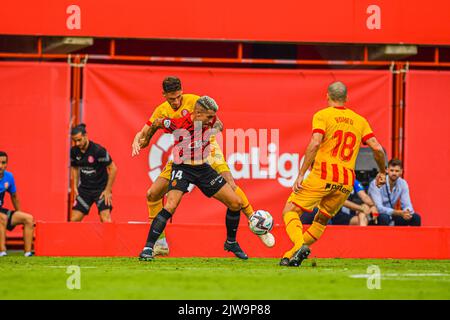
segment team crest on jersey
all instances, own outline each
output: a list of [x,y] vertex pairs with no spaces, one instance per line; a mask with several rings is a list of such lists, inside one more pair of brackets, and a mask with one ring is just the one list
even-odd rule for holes
[[163,124],[165,128],[170,128],[171,122],[171,120],[167,119],[165,120],[164,120]]
[[5,182],[4,185],[5,190],[7,190],[9,186],[9,183],[7,182]]
[[189,113],[187,109],[183,109],[181,113],[182,113],[183,116],[185,116]]
[[89,156],[88,158],[88,162],[90,163],[94,163],[94,159],[95,160],[93,156]]

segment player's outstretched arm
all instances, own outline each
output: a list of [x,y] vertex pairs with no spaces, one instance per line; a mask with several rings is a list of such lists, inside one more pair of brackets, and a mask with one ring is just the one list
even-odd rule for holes
[[305,154],[305,158],[303,163],[299,171],[299,174],[295,183],[294,184],[293,188],[294,192],[296,192],[301,189],[301,185],[304,178],[305,172],[309,169],[313,162],[319,149],[321,143],[323,139],[323,134],[321,133],[315,132],[312,136],[311,140],[306,150]]
[[158,129],[162,128],[162,119],[156,119],[152,124],[151,126],[145,124],[141,131],[140,131],[136,134],[132,144],[132,156],[134,156],[138,155],[141,149],[147,147],[149,144],[151,139]]
[[136,134],[133,141],[132,146],[132,156],[134,156],[138,155],[140,150],[143,146],[144,137],[150,129],[150,125],[149,127],[146,123],[143,128],[138,132]]
[[381,187],[380,186],[385,184],[386,182],[386,170],[385,157],[385,153],[381,145],[377,140],[375,137],[372,137],[366,141],[366,144],[372,149],[374,158],[378,166],[379,170],[379,172],[376,178],[376,183],[377,187]]

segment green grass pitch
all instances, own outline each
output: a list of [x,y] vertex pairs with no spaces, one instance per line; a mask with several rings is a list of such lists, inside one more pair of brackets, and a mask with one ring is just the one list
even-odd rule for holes
[[[169,300],[248,299],[288,300],[293,299],[450,299],[450,261],[423,260],[363,259],[306,259],[300,268],[278,266],[278,259],[252,258],[244,262],[234,258],[159,258],[150,262],[142,262],[134,258],[79,258],[63,257],[59,258],[41,257],[26,258],[17,254],[0,258],[0,270],[1,278],[0,295],[1,299],[165,299]],[[80,289],[67,289],[67,279],[72,275],[67,273],[67,266],[80,266]],[[370,279],[367,270],[370,265],[377,265],[381,273],[379,289],[368,289],[367,282],[376,285],[376,280]]]

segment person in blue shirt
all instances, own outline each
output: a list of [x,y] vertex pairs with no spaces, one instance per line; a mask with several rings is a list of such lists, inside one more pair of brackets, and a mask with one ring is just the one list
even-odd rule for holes
[[[23,232],[25,257],[29,257],[33,255],[32,251],[32,247],[34,227],[34,220],[32,215],[21,211],[20,204],[13,175],[12,173],[6,170],[8,162],[8,156],[6,152],[0,151],[0,257],[7,255],[5,241],[6,243],[6,230],[12,231],[17,225],[23,225]],[[6,192],[10,194],[11,201],[14,207],[14,210],[10,210],[4,207],[4,200]]]
[[[379,212],[378,225],[414,226],[421,226],[421,217],[413,208],[410,197],[408,184],[401,176],[403,172],[403,165],[401,161],[397,159],[393,159],[388,162],[388,168],[387,172],[388,176],[387,183],[380,188],[376,188],[375,181],[371,182],[369,186],[369,194],[375,202]],[[396,209],[396,205],[399,200],[400,202],[400,209]]]

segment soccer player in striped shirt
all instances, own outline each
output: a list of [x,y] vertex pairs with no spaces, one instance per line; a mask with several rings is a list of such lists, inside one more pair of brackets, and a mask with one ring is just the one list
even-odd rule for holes
[[223,176],[212,168],[207,159],[210,153],[210,140],[214,125],[218,120],[216,116],[218,106],[214,100],[207,96],[202,96],[196,102],[193,113],[189,113],[181,118],[172,118],[168,117],[157,119],[152,123],[151,130],[162,129],[166,132],[175,135],[175,145],[173,150],[174,160],[172,167],[170,182],[168,187],[167,200],[163,207],[152,222],[145,246],[139,257],[142,261],[150,261],[154,259],[154,248],[157,240],[164,230],[168,221],[172,217],[180,203],[184,194],[188,191],[189,183],[197,186],[205,196],[215,198],[227,206],[226,217],[227,238],[224,244],[224,250],[232,252],[240,259],[249,259],[238,243],[236,237],[243,201]]
[[[356,159],[361,143],[367,144],[373,151],[374,157],[379,169],[376,179],[378,187],[385,183],[385,155],[382,147],[376,138],[367,120],[363,117],[345,106],[347,99],[347,87],[341,82],[334,82],[328,88],[327,96],[328,107],[317,112],[313,118],[313,128],[312,137],[305,153],[305,158],[293,187],[293,191],[287,201],[283,213],[286,231],[294,246],[284,254],[280,262],[281,266],[299,266],[310,253],[309,246],[319,239],[323,233],[329,220],[337,213],[347,199],[353,188],[355,177],[354,171]],[[311,212],[315,207],[319,209],[311,226],[303,233],[300,217],[303,212]],[[311,173],[304,179],[304,175],[314,161]]]
[[[174,119],[181,118],[194,111],[194,107],[200,96],[192,94],[184,94],[182,89],[181,80],[176,77],[170,76],[165,78],[162,84],[163,94],[166,101],[157,107],[150,118],[144,126],[141,131],[136,133],[132,146],[132,156],[138,155],[141,149],[147,147],[155,131],[150,130],[152,123],[159,118],[170,118]],[[211,152],[208,160],[212,168],[220,174],[230,184],[237,195],[242,199],[243,203],[242,211],[249,220],[252,215],[254,210],[243,190],[236,184],[215,136],[212,136],[210,148]],[[150,187],[147,193],[147,202],[149,213],[150,224],[163,207],[163,197],[167,192],[172,171],[172,161],[169,161],[165,166],[160,174]],[[159,255],[168,255],[169,248],[163,232],[161,237],[157,242],[155,246],[154,254]],[[274,246],[274,236],[270,233],[262,235],[257,235],[268,248]],[[222,123],[218,120],[214,125],[218,131],[222,131]]]

